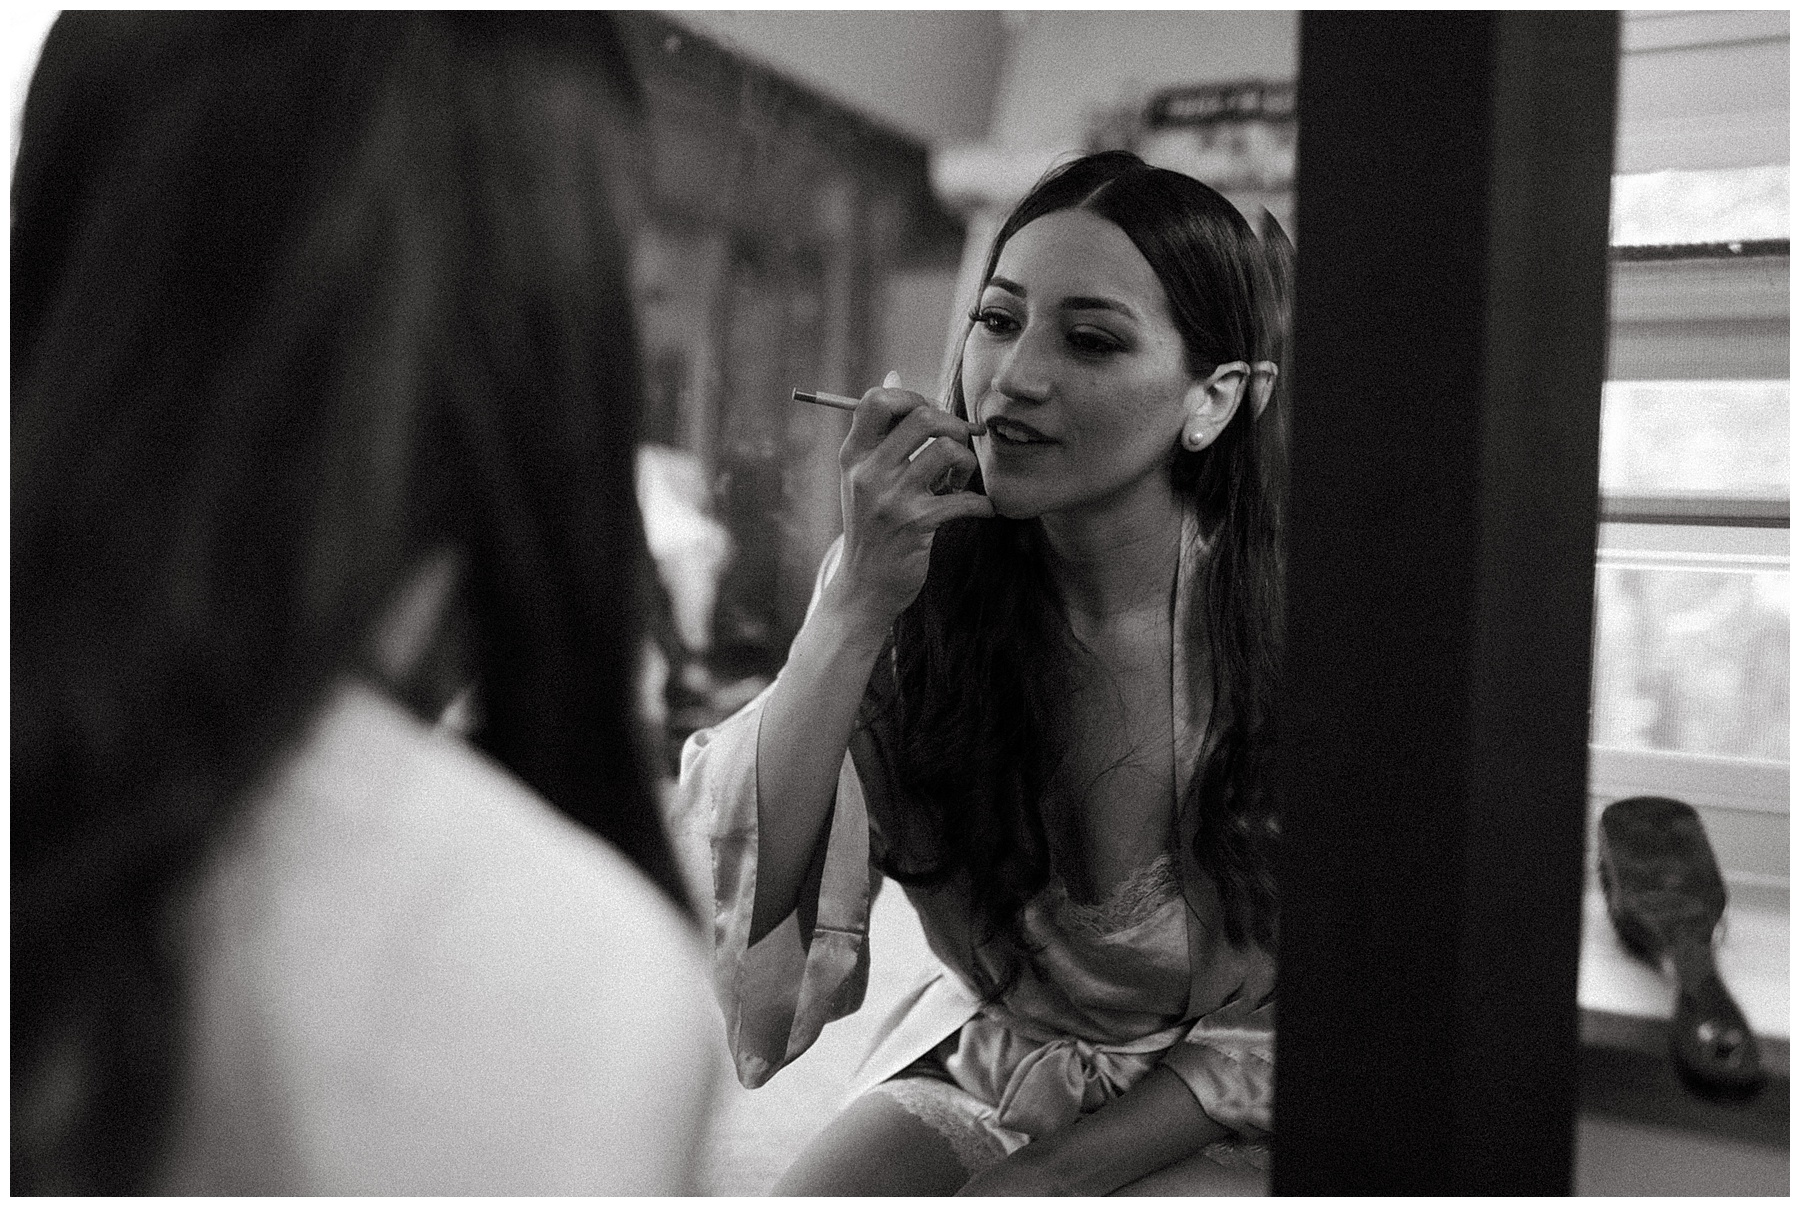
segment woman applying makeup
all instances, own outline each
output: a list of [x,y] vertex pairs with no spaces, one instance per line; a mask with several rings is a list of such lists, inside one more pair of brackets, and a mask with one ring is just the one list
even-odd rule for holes
[[1227,201],[1200,183],[1114,151],[1081,159],[1046,176],[1003,225],[987,264],[947,413],[891,381],[863,398],[842,452],[845,535],[822,565],[809,613],[778,682],[731,720],[690,740],[681,782],[715,817],[715,971],[740,1080],[758,1086],[860,1002],[867,975],[867,914],[877,872],[903,884],[942,968],[897,1006],[852,1084],[861,1094],[802,1154],[776,1193],[1223,1193],[1259,1190],[1263,1181],[1272,1075],[1275,894],[1269,865],[1275,834],[1267,784],[1268,711],[1279,654],[1283,356],[1289,250],[1277,230],[1266,248]]

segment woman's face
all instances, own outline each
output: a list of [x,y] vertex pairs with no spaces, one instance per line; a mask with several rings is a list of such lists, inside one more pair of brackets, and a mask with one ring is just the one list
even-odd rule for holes
[[986,422],[989,433],[974,440],[986,491],[999,515],[1018,518],[1100,507],[1142,489],[1166,488],[1168,466],[1176,452],[1193,378],[1161,284],[1145,258],[1119,226],[1086,210],[1062,210],[1033,220],[1010,238],[977,305],[977,320],[965,344],[961,383],[971,416]]

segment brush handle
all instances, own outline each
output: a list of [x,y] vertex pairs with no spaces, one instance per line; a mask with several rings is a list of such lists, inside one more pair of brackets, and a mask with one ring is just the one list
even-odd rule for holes
[[1764,1083],[1757,1042],[1742,1012],[1717,972],[1709,942],[1689,941],[1670,953],[1677,977],[1677,1000],[1670,1033],[1671,1055],[1684,1082],[1694,1091],[1707,1097],[1739,1097],[1754,1094]]

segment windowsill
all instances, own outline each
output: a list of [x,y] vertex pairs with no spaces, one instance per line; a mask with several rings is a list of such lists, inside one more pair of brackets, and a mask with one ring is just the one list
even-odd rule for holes
[[1659,971],[1633,956],[1621,943],[1608,915],[1599,885],[1591,877],[1584,896],[1583,932],[1578,985],[1583,1051],[1581,1101],[1582,1111],[1785,1148],[1788,1138],[1789,1036],[1789,898],[1786,889],[1732,884],[1725,918],[1715,950],[1719,972],[1758,1038],[1761,1060],[1770,1082],[1756,1098],[1736,1103],[1707,1102],[1681,1086],[1668,1052],[1668,1021],[1673,1013],[1674,987]]

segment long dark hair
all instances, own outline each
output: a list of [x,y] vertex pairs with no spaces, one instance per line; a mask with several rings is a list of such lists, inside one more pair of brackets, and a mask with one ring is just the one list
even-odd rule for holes
[[50,32],[27,102],[13,195],[12,1189],[17,1193],[144,1191],[153,1179],[180,1054],[181,956],[167,907],[257,776],[296,739],[335,681],[366,667],[369,632],[422,554],[449,545],[463,557],[461,596],[482,704],[476,743],[563,812],[616,845],[685,909],[679,876],[656,809],[631,702],[641,620],[635,573],[646,558],[632,484],[638,375],[614,189],[636,102],[622,44],[608,17],[390,13],[65,15]]
[[[1034,520],[955,521],[937,532],[925,586],[895,624],[897,763],[913,807],[884,818],[884,870],[904,883],[933,884],[960,876],[976,905],[972,941],[1019,936],[1019,912],[1049,880],[1053,850],[1073,837],[1039,806],[1057,757],[1045,731],[1047,708],[1079,653],[1044,562],[1040,525]],[[1279,666],[1282,616],[1282,527],[1287,379],[1284,371],[1259,417],[1251,388],[1229,424],[1205,450],[1175,452],[1170,486],[1196,504],[1207,548],[1189,642],[1209,653],[1212,710],[1198,770],[1181,801],[1181,834],[1192,834],[1193,856],[1218,886],[1228,940],[1272,949],[1276,912],[1272,859],[1276,830],[1269,785],[1271,699]],[[1196,376],[1232,359],[1285,365],[1292,249],[1271,218],[1262,241],[1228,200],[1189,176],[1148,166],[1129,152],[1102,152],[1052,170],[1013,211],[996,236],[982,279],[985,287],[1010,236],[1040,216],[1070,208],[1088,209],[1120,226],[1156,272]],[[1001,943],[985,991],[1000,993],[1018,972]],[[959,362],[950,401],[966,417]]]

